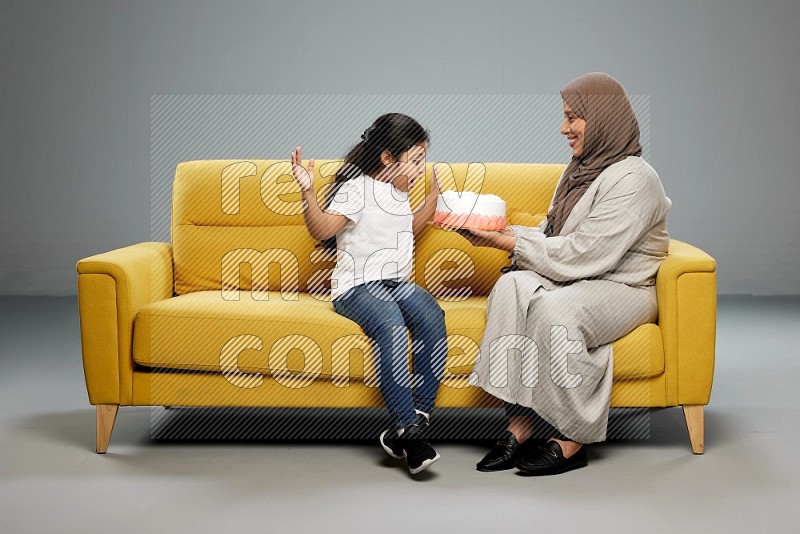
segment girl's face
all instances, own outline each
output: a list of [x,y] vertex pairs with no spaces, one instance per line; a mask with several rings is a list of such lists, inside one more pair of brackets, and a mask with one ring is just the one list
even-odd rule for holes
[[584,144],[585,120],[579,117],[570,107],[566,101],[563,102],[564,118],[560,133],[566,136],[573,153],[573,157],[580,158],[584,152]]
[[[384,170],[385,181],[391,182],[398,190],[406,192],[412,188],[417,178],[423,175],[425,171],[426,153],[428,146],[427,141],[412,147],[398,156],[396,160],[392,160],[391,156],[383,162],[387,165]],[[383,154],[388,156],[388,151]]]

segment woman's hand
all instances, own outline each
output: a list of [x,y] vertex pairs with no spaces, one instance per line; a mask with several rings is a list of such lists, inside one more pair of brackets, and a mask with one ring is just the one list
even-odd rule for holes
[[480,247],[490,247],[511,252],[514,250],[515,242],[514,232],[509,228],[498,231],[490,231],[475,229],[455,229],[457,233],[467,239],[473,246]]
[[303,192],[313,189],[313,170],[315,163],[313,159],[309,160],[307,171],[301,164],[301,147],[299,146],[291,153],[292,172],[295,179]]

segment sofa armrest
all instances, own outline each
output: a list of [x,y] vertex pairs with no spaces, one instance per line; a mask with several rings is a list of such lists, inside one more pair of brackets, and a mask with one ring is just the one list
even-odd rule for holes
[[690,404],[706,405],[709,401],[714,371],[715,353],[717,295],[716,290],[716,262],[712,257],[700,249],[686,243],[672,239],[668,255],[661,265],[656,278],[659,317],[658,321],[664,345],[666,392],[667,405],[672,406]]
[[168,243],[146,242],[114,250],[82,259],[77,262],[79,312],[84,371],[90,404],[129,404],[131,398],[132,376],[134,365],[132,357],[132,335],[133,321],[138,310],[148,303],[173,297],[173,275],[172,246]]

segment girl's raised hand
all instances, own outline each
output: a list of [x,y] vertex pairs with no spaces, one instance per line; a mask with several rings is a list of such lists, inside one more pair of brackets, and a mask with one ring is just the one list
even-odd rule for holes
[[435,163],[432,167],[431,191],[430,194],[434,196],[438,196],[441,191],[439,181],[436,164]]
[[314,160],[310,158],[307,171],[302,165],[301,154],[301,147],[299,146],[291,153],[292,171],[293,175],[300,187],[301,191],[305,191],[313,189],[313,176]]

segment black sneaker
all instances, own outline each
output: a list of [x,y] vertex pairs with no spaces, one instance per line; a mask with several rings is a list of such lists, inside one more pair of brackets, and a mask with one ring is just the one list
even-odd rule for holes
[[[390,456],[396,459],[402,459],[404,458],[402,445],[395,429],[387,429],[380,434],[379,440],[382,447]],[[428,428],[429,424],[428,418],[424,416],[422,412],[417,411],[417,426],[419,426],[421,432]]]
[[387,429],[381,433],[379,440],[382,447],[390,456],[396,459],[403,459],[403,449],[398,436],[396,430],[392,429]]
[[419,426],[415,424],[404,427],[404,433],[395,439],[401,445],[409,470],[411,474],[417,474],[425,469],[441,457],[426,440],[422,437],[423,429]]

